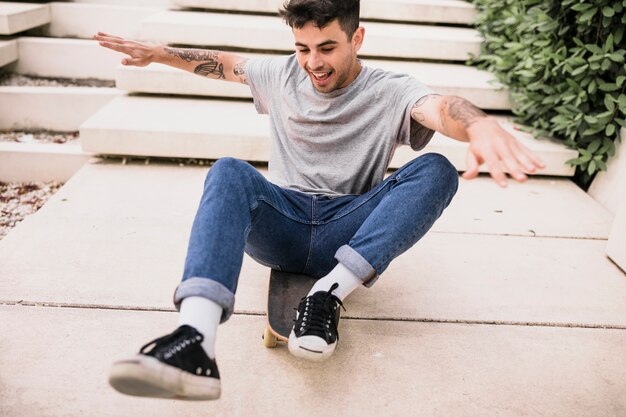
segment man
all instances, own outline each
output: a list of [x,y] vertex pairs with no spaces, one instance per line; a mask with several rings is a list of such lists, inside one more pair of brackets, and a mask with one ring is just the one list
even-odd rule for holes
[[171,398],[214,399],[220,396],[220,382],[214,349],[217,326],[231,316],[244,251],[262,264],[287,271],[309,274],[320,278],[298,307],[294,327],[289,339],[289,351],[297,357],[320,361],[330,357],[338,341],[337,329],[342,301],[358,286],[371,286],[392,260],[415,244],[430,228],[448,204],[457,190],[458,176],[451,164],[439,154],[427,154],[417,158],[382,180],[397,145],[406,144],[417,150],[423,148],[436,130],[452,138],[470,143],[465,178],[476,177],[480,164],[487,163],[492,177],[503,187],[507,185],[503,168],[519,182],[543,166],[541,161],[480,110],[462,98],[438,95],[411,77],[369,68],[356,58],[366,32],[359,25],[359,0],[291,0],[279,13],[293,29],[296,53],[288,57],[248,59],[226,52],[145,45],[102,33],[95,36],[102,46],[127,54],[123,65],[145,66],[152,62],[163,63],[207,77],[249,84],[257,111],[269,114],[271,130],[270,182],[248,163],[230,158],[218,160],[207,175],[204,191],[192,228],[182,281],[173,298],[180,311],[180,328],[145,345],[134,358],[114,363],[109,382],[121,392],[133,395]]

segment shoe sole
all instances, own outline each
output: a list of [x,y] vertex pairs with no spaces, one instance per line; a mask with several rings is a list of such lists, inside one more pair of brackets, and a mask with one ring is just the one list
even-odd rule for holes
[[189,400],[195,401],[206,400],[214,400],[219,398],[221,393],[221,384],[219,379],[197,376],[161,362],[155,358],[144,355],[137,355],[131,359],[115,362],[112,366],[109,377],[109,384],[119,392],[128,395],[144,397]]
[[297,338],[295,337],[295,333],[292,331],[289,337],[288,344],[288,348],[291,354],[299,358],[305,359],[311,361],[318,362],[322,362],[326,360],[331,356],[334,351],[336,344],[332,344],[318,351],[319,348],[313,349],[301,345]]

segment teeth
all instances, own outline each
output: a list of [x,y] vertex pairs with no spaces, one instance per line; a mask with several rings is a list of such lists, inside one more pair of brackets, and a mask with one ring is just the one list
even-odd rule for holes
[[330,72],[320,72],[322,73],[316,72],[312,72],[312,73],[316,78],[321,79],[328,77],[330,74]]

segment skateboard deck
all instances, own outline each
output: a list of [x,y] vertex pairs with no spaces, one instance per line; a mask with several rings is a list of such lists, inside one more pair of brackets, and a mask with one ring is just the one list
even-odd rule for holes
[[317,280],[318,279],[308,275],[284,272],[276,270],[272,270],[270,276],[268,299],[267,316],[268,320],[263,337],[264,343],[266,347],[275,347],[278,340],[287,342],[291,331],[293,327],[297,307],[301,299],[306,296]]

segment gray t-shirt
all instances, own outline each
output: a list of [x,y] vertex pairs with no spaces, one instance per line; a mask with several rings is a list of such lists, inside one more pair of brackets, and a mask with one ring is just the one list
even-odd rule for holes
[[300,68],[294,53],[293,56],[248,59],[245,70],[258,114],[269,114],[271,135],[269,164],[270,180],[279,186],[314,194],[334,195],[363,194],[381,182],[397,146],[402,144],[409,145],[415,150],[420,150],[428,143],[434,132],[411,119],[410,112],[416,101],[434,92],[411,76],[371,68],[364,65],[356,79],[348,87],[328,93],[320,93],[313,86],[305,71]]

